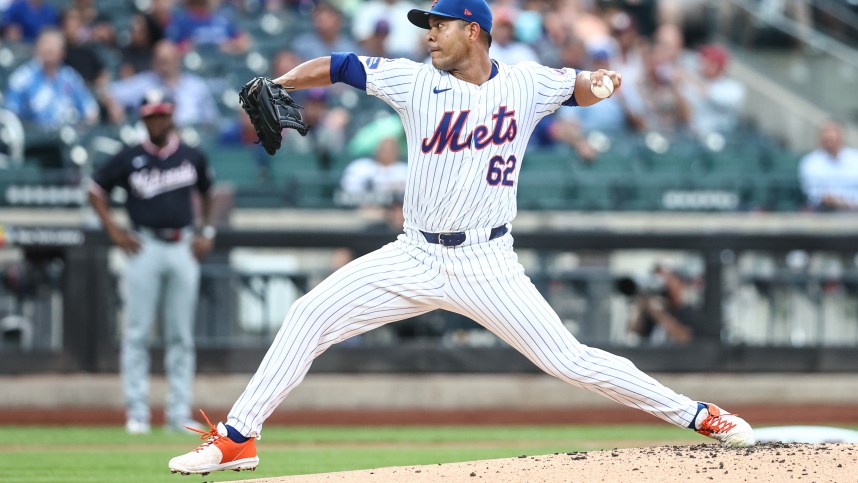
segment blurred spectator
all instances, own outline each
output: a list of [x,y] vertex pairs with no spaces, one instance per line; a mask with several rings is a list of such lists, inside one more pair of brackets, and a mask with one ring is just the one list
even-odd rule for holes
[[42,0],[15,0],[3,14],[2,25],[3,39],[13,42],[23,41],[28,42],[33,42],[45,28],[59,26],[59,13],[53,5]]
[[598,153],[595,149],[587,140],[583,133],[582,126],[574,116],[562,115],[555,113],[544,118],[538,123],[530,140],[528,149],[545,149],[564,144],[573,148],[581,159],[587,162],[591,162],[597,157]]
[[567,57],[575,59],[583,59],[586,55],[586,44],[579,38],[572,33],[557,15],[550,15],[543,19],[543,36],[527,44],[534,49],[543,65],[559,68],[583,65],[583,62],[566,63],[563,59]]
[[154,47],[163,37],[163,30],[156,20],[152,16],[138,13],[133,16],[130,26],[130,34],[128,44],[121,48],[121,63],[119,67],[119,78],[123,79],[148,69],[152,64],[152,58]]
[[347,150],[349,156],[353,158],[362,157],[372,157],[376,151],[379,144],[383,139],[390,137],[398,139],[400,143],[400,147],[403,152],[407,149],[405,142],[405,135],[401,119],[396,115],[388,111],[383,111],[383,113],[375,117],[372,121],[365,123],[361,123],[361,126],[348,141]]
[[383,206],[390,203],[396,194],[404,192],[407,175],[407,165],[401,158],[399,144],[396,138],[390,137],[383,140],[379,143],[374,158],[360,158],[353,161],[348,165],[343,173],[340,185],[342,192],[339,200],[341,204],[353,206]]
[[24,122],[30,122],[43,129],[54,130],[64,125],[85,124],[94,124],[98,119],[98,106],[80,75],[73,69],[63,63],[65,45],[62,34],[54,30],[45,30],[39,35],[34,52],[35,58],[16,69],[9,78],[9,87],[5,97],[5,107],[16,114]]
[[101,118],[111,119],[110,100],[105,98],[105,90],[110,80],[110,74],[100,56],[94,47],[90,29],[84,23],[84,12],[76,7],[70,7],[63,12],[62,19],[62,27],[66,43],[65,56],[65,63],[76,70],[86,82],[90,90],[94,94],[99,105],[99,114]]
[[653,42],[660,52],[662,59],[662,68],[666,70],[684,68],[691,69],[696,65],[697,57],[694,52],[686,49],[684,35],[681,29],[675,24],[660,24],[654,33]]
[[62,29],[65,40],[65,63],[76,70],[92,89],[100,89],[109,81],[109,74],[106,69],[103,62],[91,45],[87,43],[87,31],[84,27],[82,12],[76,8],[70,7],[62,13]]
[[120,107],[117,117],[123,119],[125,110],[136,110],[146,92],[157,89],[167,92],[176,102],[176,108],[173,116],[177,126],[200,125],[217,125],[219,118],[219,113],[214,99],[206,83],[200,77],[182,71],[181,62],[182,54],[174,43],[168,40],[162,40],[155,45],[151,69],[113,83],[109,88],[109,95],[115,104]]
[[659,5],[659,1],[643,0],[613,0],[612,2],[617,8],[617,12],[622,12],[630,18],[635,26],[636,32],[647,38],[651,37],[657,26],[657,18],[656,11]]
[[416,6],[413,2],[402,0],[373,0],[363,3],[355,13],[351,23],[353,38],[362,44],[372,37],[377,36],[379,27],[382,21],[387,25],[390,34],[384,39],[385,45],[385,51],[389,53],[389,57],[404,57],[414,59],[419,58],[423,53],[419,48],[421,38],[423,33],[409,22],[390,22],[389,19],[399,19],[406,18],[408,12]]
[[[609,46],[612,42],[609,26],[604,18],[596,13],[592,7],[582,2],[564,2],[558,9],[556,14],[561,16],[567,27],[574,35],[584,41],[588,49],[604,48]],[[551,15],[555,15],[552,11]]]
[[350,116],[344,108],[330,108],[328,104],[328,90],[323,88],[317,88],[303,91],[304,97],[296,95],[297,102],[303,105],[304,109],[302,113],[305,121],[311,128],[307,135],[302,137],[292,130],[284,130],[284,136],[289,138],[285,142],[292,149],[299,152],[312,153],[316,156],[318,167],[324,171],[329,171],[332,167],[334,158],[343,151],[346,140],[345,129],[349,122]]
[[175,0],[152,0],[151,6],[147,13],[161,28],[163,32],[168,28],[173,18],[175,11]]
[[[403,193],[395,193],[389,201],[381,207],[380,220],[368,224],[365,228],[365,232],[376,233],[385,233],[390,235],[390,241],[394,241],[398,235],[404,231]],[[369,253],[378,248],[378,244],[359,244],[351,248],[341,248],[334,251],[331,263],[333,269],[339,269],[354,259]]]
[[[637,130],[643,123],[628,104],[625,87],[615,92],[610,98],[585,109],[570,107],[561,107],[558,111],[542,120],[538,125],[531,140],[531,146],[535,148],[545,148],[561,143],[571,146],[580,158],[588,162],[595,160],[599,152],[588,142],[588,136],[595,131],[614,138],[627,135],[632,131]],[[601,69],[612,69],[609,52],[604,49],[597,49],[589,53],[590,62],[580,67],[594,70]]]
[[644,51],[644,64],[641,78],[634,84],[624,84],[623,89],[628,108],[635,118],[641,121],[640,129],[658,132],[670,138],[688,133],[691,114],[690,106],[682,91],[682,84],[679,71],[672,62],[672,51],[661,44],[653,44]]
[[612,67],[622,74],[624,85],[632,85],[637,83],[641,75],[643,66],[642,41],[636,22],[631,16],[624,12],[617,12],[609,17],[608,23],[611,30],[611,34],[615,42],[615,54],[611,62]]
[[390,23],[386,20],[382,19],[378,21],[372,34],[360,41],[360,44],[364,54],[368,56],[389,58],[394,57],[403,57],[402,55],[392,54],[387,51],[387,41],[390,36]]
[[77,9],[81,14],[82,27],[86,32],[85,40],[89,43],[112,48],[116,48],[117,44],[116,37],[116,30],[113,19],[99,12],[96,7],[95,0],[73,0],[71,8]]
[[101,16],[96,5],[96,0],[72,0],[70,8],[74,8],[80,12],[82,25],[90,26],[96,23]]
[[688,301],[693,279],[679,271],[660,265],[653,270],[652,275],[643,280],[621,279],[618,283],[618,287],[623,294],[634,297],[635,308],[629,321],[629,327],[632,332],[640,336],[651,345],[662,345],[685,344],[695,339],[716,339],[720,336],[714,328],[706,326],[702,313]]
[[328,56],[333,52],[352,52],[360,54],[359,46],[349,37],[342,35],[342,13],[331,3],[320,1],[313,10],[312,17],[314,31],[305,33],[296,38],[292,45],[292,50],[306,59]]
[[514,39],[514,25],[512,14],[507,10],[500,10],[495,14],[492,29],[492,43],[490,49],[490,57],[506,64],[513,65],[522,62],[531,61],[535,62],[539,60],[535,52],[527,45]]
[[[707,37],[713,29],[712,20],[707,8],[708,0],[658,0],[658,23],[675,25],[681,29],[689,45],[697,45]],[[712,8],[717,8],[717,4],[730,2],[712,2]],[[798,0],[803,4],[807,0]],[[776,2],[783,2],[783,0],[776,0]]]
[[700,48],[699,53],[699,75],[689,75],[684,77],[688,91],[687,96],[692,108],[692,128],[698,136],[703,137],[711,133],[728,134],[734,132],[738,126],[741,115],[741,109],[745,99],[745,88],[742,83],[726,75],[726,67],[729,61],[729,54],[725,48],[717,45],[707,45]]
[[822,125],[819,131],[819,143],[817,148],[803,157],[800,164],[799,175],[802,188],[812,208],[822,211],[849,210],[858,209],[858,149],[844,146],[843,125],[835,120],[829,120]]
[[239,53],[247,51],[250,45],[250,38],[248,34],[239,30],[232,20],[214,9],[211,0],[185,0],[185,7],[176,12],[166,30],[166,36],[180,47],[182,51],[187,51],[196,46],[207,45],[217,45],[221,51],[229,53]]
[[569,34],[560,39],[555,53],[547,53],[548,44],[541,44],[537,49],[541,60],[549,59],[549,63],[543,65],[550,65],[559,68],[567,67],[580,69],[585,68],[589,61],[586,44],[579,38]]
[[290,50],[281,50],[276,53],[272,62],[270,70],[271,76],[272,78],[276,78],[290,71],[302,63],[301,58],[294,52]]
[[[596,130],[611,137],[622,136],[639,129],[644,123],[629,105],[626,88],[622,88],[613,93],[610,98],[585,109],[562,107],[557,111],[557,115],[566,120],[575,121],[585,136]],[[609,70],[617,70],[611,63],[611,56],[607,50],[601,49],[590,52],[591,63],[586,68],[592,70],[604,69]],[[623,73],[623,83],[627,82]]]

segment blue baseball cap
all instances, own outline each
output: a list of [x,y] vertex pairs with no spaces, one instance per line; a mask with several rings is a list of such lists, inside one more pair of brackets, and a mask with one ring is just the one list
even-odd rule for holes
[[486,32],[491,33],[492,23],[492,12],[485,0],[436,0],[433,4],[430,10],[414,9],[410,10],[407,16],[410,22],[416,26],[425,29],[429,29],[429,15],[436,15],[442,17],[463,20],[467,22],[475,22]]

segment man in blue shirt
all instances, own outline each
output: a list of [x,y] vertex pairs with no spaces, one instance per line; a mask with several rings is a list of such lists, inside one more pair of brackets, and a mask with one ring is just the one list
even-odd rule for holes
[[17,0],[11,4],[3,15],[2,23],[3,37],[10,41],[18,41],[33,42],[45,27],[57,26],[59,22],[59,16],[57,11],[51,4],[47,4],[42,0]]
[[182,70],[182,53],[174,43],[165,39],[156,44],[153,51],[152,68],[111,84],[108,89],[108,97],[113,110],[120,119],[124,116],[125,111],[136,108],[140,103],[146,92],[154,89],[163,90],[177,101],[173,117],[176,124],[182,127],[190,125],[215,125],[220,120],[215,101],[207,84],[202,78]]
[[178,45],[184,50],[188,50],[194,46],[201,45],[217,45],[222,51],[232,53],[240,53],[248,50],[250,43],[250,37],[244,32],[240,31],[232,20],[226,16],[213,10],[210,0],[186,0],[186,7],[178,12],[169,25],[166,32],[167,37]]
[[57,129],[64,125],[92,125],[98,120],[99,108],[84,81],[76,71],[63,63],[65,45],[62,35],[54,30],[46,30],[39,35],[36,46],[34,59],[22,65],[11,74],[5,98],[5,108],[19,116],[23,122],[30,123],[47,130]]

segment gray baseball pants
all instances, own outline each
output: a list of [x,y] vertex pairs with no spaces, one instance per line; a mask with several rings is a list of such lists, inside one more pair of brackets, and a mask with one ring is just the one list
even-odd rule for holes
[[141,251],[129,257],[125,275],[125,313],[121,349],[121,374],[128,418],[145,422],[150,421],[149,392],[149,372],[150,366],[149,345],[154,323],[160,314],[165,352],[164,365],[168,380],[168,390],[165,403],[165,415],[168,426],[189,420],[195,369],[195,351],[193,335],[195,312],[198,296],[200,267],[191,250],[192,232],[189,228],[179,242],[166,242],[158,239],[144,229],[137,233],[141,243]]

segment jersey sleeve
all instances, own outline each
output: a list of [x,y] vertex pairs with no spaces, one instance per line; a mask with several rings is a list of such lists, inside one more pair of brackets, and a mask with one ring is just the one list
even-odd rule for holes
[[131,156],[129,148],[125,148],[99,167],[93,174],[90,189],[108,197],[113,188],[117,186],[123,186],[127,178],[126,168],[127,162]]
[[378,57],[372,57],[358,56],[366,73],[366,93],[379,98],[395,109],[400,110],[406,106],[410,98],[413,87],[413,80],[419,70],[423,65],[407,59],[389,59]]
[[542,118],[552,113],[573,97],[577,71],[572,68],[563,68],[557,69],[543,66],[533,62],[528,62],[521,65],[533,72],[535,97],[535,104],[537,117]]
[[197,181],[196,186],[200,193],[204,194],[208,193],[213,183],[214,178],[207,159],[204,153],[198,151],[198,155],[196,158],[195,168],[197,172]]

